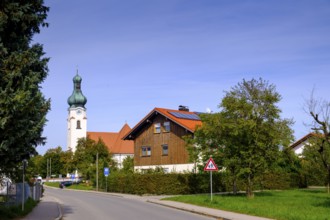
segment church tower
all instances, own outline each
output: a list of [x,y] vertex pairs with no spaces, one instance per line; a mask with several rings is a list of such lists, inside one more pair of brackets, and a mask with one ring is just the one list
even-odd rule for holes
[[81,84],[82,78],[78,75],[78,71],[76,75],[73,79],[74,89],[72,94],[68,99],[67,101],[69,105],[68,113],[69,111],[67,122],[68,126],[67,141],[67,146],[68,150],[71,149],[73,153],[76,151],[76,147],[78,139],[86,137],[87,127],[87,121],[85,104],[87,103],[87,99],[82,93],[81,88]]

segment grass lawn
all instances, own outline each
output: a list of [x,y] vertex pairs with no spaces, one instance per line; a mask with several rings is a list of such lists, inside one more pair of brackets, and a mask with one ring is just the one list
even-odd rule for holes
[[44,182],[44,185],[48,186],[55,187],[59,188],[59,182]]
[[252,199],[248,199],[245,194],[235,195],[213,195],[213,202],[210,201],[210,195],[188,195],[166,198],[168,200],[183,202],[207,207],[235,212],[281,220],[330,220],[330,194],[327,194],[324,189],[307,189],[305,190],[270,191],[267,191],[255,193],[255,197]]
[[[89,186],[83,183],[79,183],[81,184],[74,184],[70,186],[68,186],[65,188],[71,189],[86,190],[94,190],[93,186]],[[59,188],[59,182],[45,182],[44,184],[48,186]]]

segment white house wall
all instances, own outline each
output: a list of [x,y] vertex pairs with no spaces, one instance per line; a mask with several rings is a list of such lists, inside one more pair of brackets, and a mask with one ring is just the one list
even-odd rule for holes
[[128,157],[132,157],[133,159],[134,155],[135,154],[113,154],[112,157],[117,163],[118,164],[118,168],[121,169],[123,167],[123,163],[124,159]]
[[178,173],[189,172],[193,172],[194,168],[194,164],[192,163],[188,163],[186,164],[179,164],[161,165],[156,165],[140,166],[136,166],[135,165],[134,170],[140,172],[146,170],[152,169],[161,168],[167,173]]

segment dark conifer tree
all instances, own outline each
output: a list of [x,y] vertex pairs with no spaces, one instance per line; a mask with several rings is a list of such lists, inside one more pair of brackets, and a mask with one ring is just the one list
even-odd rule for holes
[[0,3],[0,170],[2,174],[9,174],[14,171],[16,167],[20,166],[23,159],[27,159],[31,156],[37,154],[36,149],[37,145],[44,143],[45,139],[41,136],[46,120],[46,115],[50,108],[50,101],[45,98],[41,91],[41,84],[46,78],[48,71],[47,65],[50,58],[45,58],[42,45],[38,44],[33,44],[32,39],[34,35],[40,32],[40,28],[48,25],[45,21],[49,8],[45,6],[43,0],[1,0]]

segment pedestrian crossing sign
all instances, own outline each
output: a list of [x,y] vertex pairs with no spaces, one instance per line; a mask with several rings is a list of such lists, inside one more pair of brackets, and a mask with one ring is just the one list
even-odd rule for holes
[[218,171],[218,168],[213,159],[210,157],[206,164],[204,168],[204,171]]

